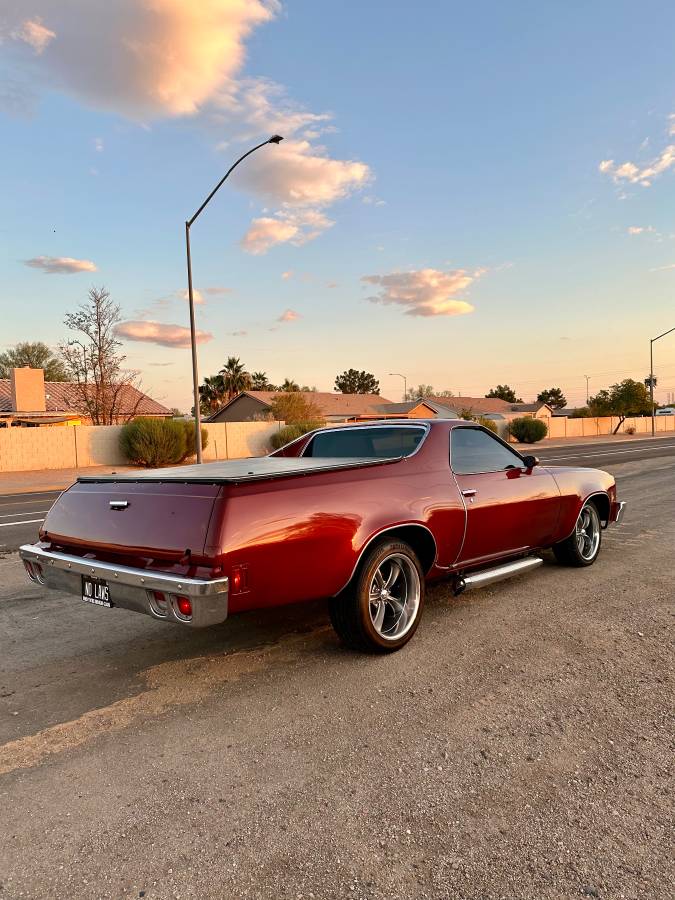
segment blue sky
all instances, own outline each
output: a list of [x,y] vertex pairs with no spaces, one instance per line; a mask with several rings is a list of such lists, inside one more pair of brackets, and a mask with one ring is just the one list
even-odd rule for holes
[[[85,299],[89,286],[104,284],[124,309],[124,350],[151,395],[186,410],[190,404],[190,357],[183,330],[188,324],[183,225],[237,154],[278,130],[285,144],[263,148],[237,171],[192,229],[194,279],[205,300],[198,308],[200,374],[214,374],[230,354],[278,382],[288,377],[329,391],[337,373],[350,366],[375,372],[384,395],[399,400],[401,382],[386,373],[405,372],[409,381],[480,396],[498,382],[510,382],[526,400],[545,387],[560,384],[571,402],[584,401],[588,373],[592,392],[622,378],[647,375],[649,338],[675,325],[675,65],[672,52],[675,10],[662,3],[603,3],[422,3],[205,0],[201,3],[81,0],[8,0],[0,17],[0,133],[3,146],[0,347],[22,340],[60,341],[64,314]],[[660,399],[675,391],[675,337],[655,345]]]

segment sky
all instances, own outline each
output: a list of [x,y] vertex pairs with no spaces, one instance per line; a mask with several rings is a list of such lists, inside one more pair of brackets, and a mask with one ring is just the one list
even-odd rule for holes
[[[266,145],[242,163],[193,225],[191,235],[201,376],[214,375],[231,355],[277,384],[287,378],[328,391],[345,368],[365,369],[378,377],[383,397],[400,400],[403,381],[480,397],[498,383],[509,383],[526,402],[546,387],[561,386],[571,406],[585,402],[588,375],[591,394],[626,377],[644,379],[649,371],[649,339],[675,326],[675,6],[661,2],[635,3],[573,0],[565,4],[378,0],[116,0],[0,0],[0,197],[0,351],[24,339],[56,345],[68,335],[62,320],[97,286],[105,286],[123,311],[119,334],[129,367],[140,371],[144,390],[165,404],[186,411],[192,406],[184,224],[238,156],[276,132],[285,138],[280,145]],[[655,344],[656,399],[664,403],[675,390],[675,332]]]

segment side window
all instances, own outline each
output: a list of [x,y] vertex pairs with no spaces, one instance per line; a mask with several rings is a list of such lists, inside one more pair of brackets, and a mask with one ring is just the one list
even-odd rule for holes
[[501,471],[511,468],[517,468],[522,467],[523,463],[519,455],[501,443],[486,431],[469,427],[457,427],[452,430],[450,438],[451,454],[451,468],[457,474],[474,474]]

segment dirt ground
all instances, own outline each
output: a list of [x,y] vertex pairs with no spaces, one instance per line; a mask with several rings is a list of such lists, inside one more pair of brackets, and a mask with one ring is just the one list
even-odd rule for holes
[[206,633],[175,629],[125,611],[99,611],[25,582],[15,553],[0,560],[0,898],[222,898],[498,900],[502,898],[668,898],[673,896],[673,620],[675,592],[675,458],[623,463],[615,467],[620,495],[630,502],[624,526],[605,532],[601,559],[588,570],[568,570],[547,561],[536,573],[455,599],[444,584],[430,590],[422,624],[409,647],[389,657],[364,657],[342,650],[329,627],[324,604],[240,616]]

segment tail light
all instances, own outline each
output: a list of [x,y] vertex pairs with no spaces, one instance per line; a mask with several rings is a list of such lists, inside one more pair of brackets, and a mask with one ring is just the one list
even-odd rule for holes
[[192,608],[190,598],[183,596],[177,596],[175,599],[176,607],[181,616],[189,620],[192,616]]

